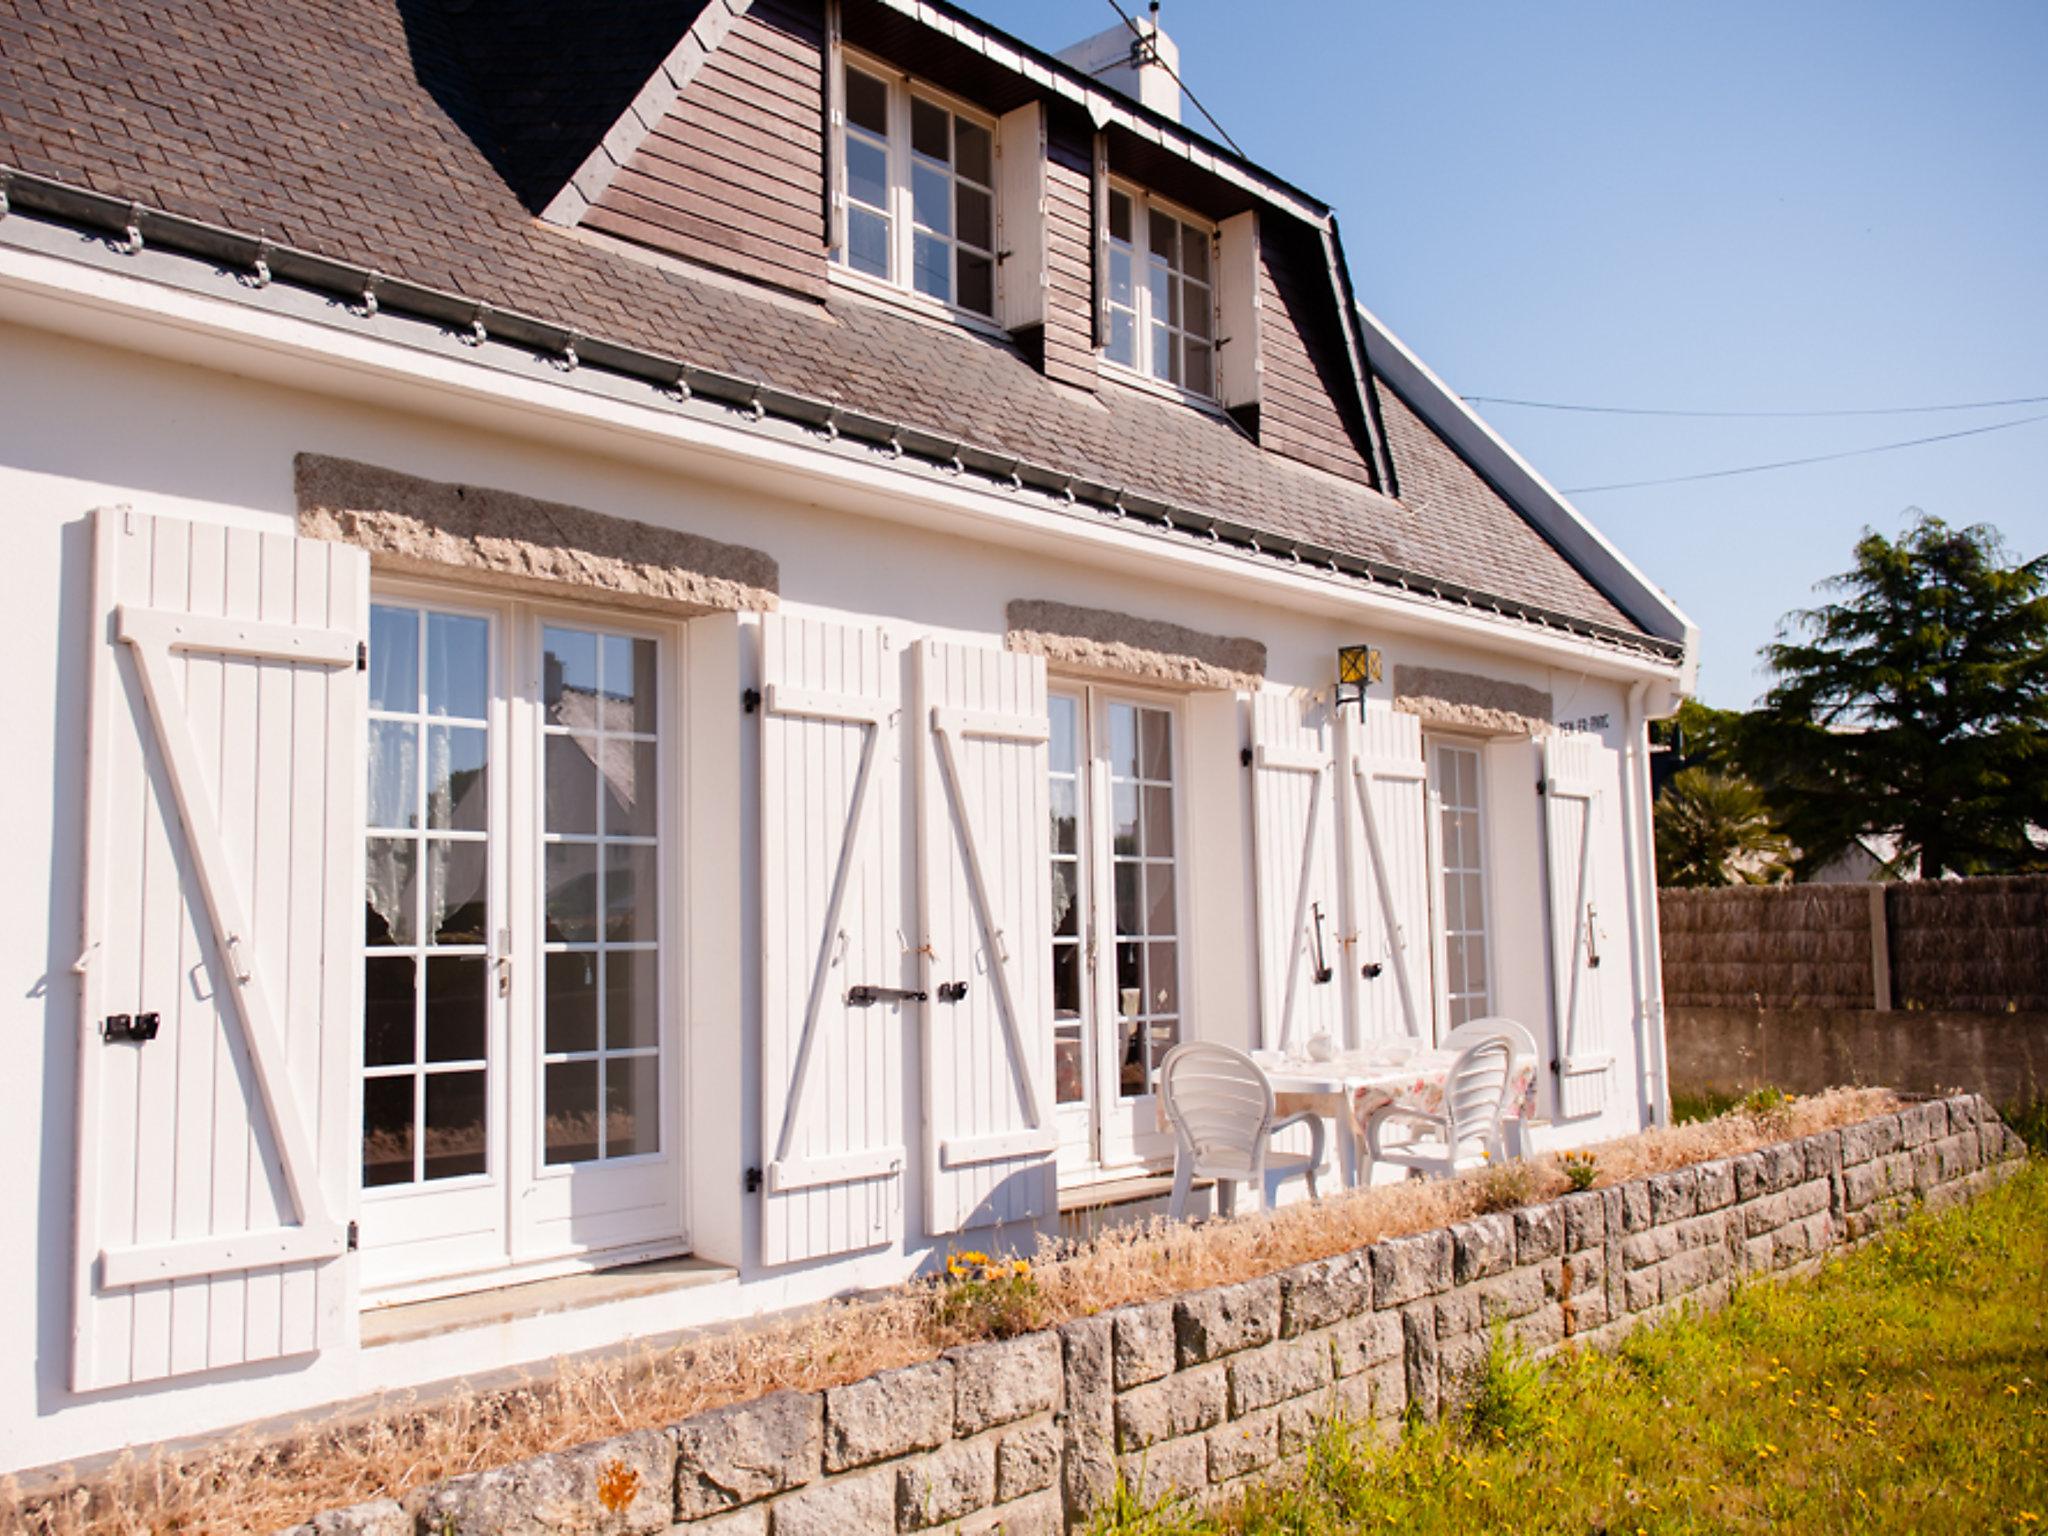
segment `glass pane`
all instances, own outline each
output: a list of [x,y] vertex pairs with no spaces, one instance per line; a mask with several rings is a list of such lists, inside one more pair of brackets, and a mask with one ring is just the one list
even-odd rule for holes
[[1171,273],[1166,265],[1155,256],[1146,266],[1145,278],[1151,301],[1151,317],[1155,324],[1167,322],[1174,318],[1173,295],[1177,289]]
[[597,849],[588,844],[553,844],[545,849],[545,936],[549,942],[594,942],[597,936],[596,906]]
[[848,232],[849,239],[848,262],[853,269],[885,279],[889,276],[888,225],[886,218],[855,207],[849,211]]
[[1120,943],[1115,946],[1117,1009],[1119,1015],[1129,1016],[1142,1011],[1143,993],[1142,966],[1142,946],[1135,943]]
[[1136,335],[1133,316],[1126,310],[1116,310],[1111,313],[1109,339],[1106,349],[1106,354],[1110,360],[1128,367],[1136,367],[1135,339]]
[[605,833],[610,836],[653,837],[658,825],[657,743],[610,738],[603,742],[603,812]]
[[1056,936],[1073,936],[1078,934],[1077,867],[1071,861],[1056,861],[1052,867],[1052,905],[1053,931]]
[[372,609],[368,653],[371,709],[401,713],[416,713],[419,709],[418,658],[418,610],[375,604]]
[[1180,285],[1181,299],[1179,309],[1179,322],[1193,337],[1208,338],[1211,328],[1211,291],[1205,286],[1184,282]]
[[1146,710],[1141,713],[1142,741],[1141,772],[1145,779],[1165,781],[1172,779],[1171,715],[1161,710]]
[[368,749],[368,826],[410,829],[418,824],[418,727],[408,722],[371,720]]
[[1078,1027],[1055,1030],[1055,1072],[1056,1102],[1063,1104],[1082,1102],[1085,1097],[1085,1079],[1083,1041]]
[[414,1077],[409,1074],[396,1077],[371,1078],[364,1081],[363,1177],[366,1188],[411,1182],[414,1174]]
[[1179,978],[1177,966],[1177,945],[1157,942],[1147,945],[1146,996],[1146,1013],[1176,1015],[1180,1012]]
[[1207,234],[1191,226],[1182,225],[1181,268],[1188,276],[1202,282],[1207,282],[1209,273],[1209,238]]
[[1446,962],[1446,991],[1455,994],[1466,991],[1464,953],[1464,940],[1460,937],[1451,937],[1445,942]]
[[605,998],[605,1031],[607,1048],[614,1050],[656,1046],[659,1006],[657,953],[650,950],[610,950],[604,956]]
[[369,956],[365,962],[364,1061],[366,1066],[404,1065],[413,1062],[415,1046],[415,959],[410,956]]
[[426,1059],[433,1062],[482,1061],[485,1056],[490,961],[484,956],[436,956],[427,958]]
[[1119,1041],[1118,1089],[1121,1095],[1127,1097],[1140,1096],[1149,1091],[1150,1076],[1144,1053],[1144,1030],[1142,1025],[1126,1020],[1119,1025]]
[[1146,925],[1144,931],[1151,936],[1171,936],[1177,932],[1177,914],[1174,867],[1170,864],[1153,863],[1145,866]]
[[546,723],[590,729],[596,724],[597,664],[597,637],[591,633],[548,626],[543,631],[543,699]]
[[597,1106],[599,1062],[591,1061],[550,1064],[545,1069],[545,1160],[550,1165],[593,1160],[599,1155]]
[[1130,252],[1124,249],[1112,249],[1109,256],[1110,302],[1114,305],[1129,308],[1135,303],[1133,275],[1133,258]]
[[544,737],[544,768],[545,774],[544,829],[552,833],[594,835],[597,831],[597,762],[600,751],[599,739],[591,736],[554,734]]
[[486,1072],[435,1073],[425,1078],[424,1176],[430,1180],[482,1174],[486,1171]]
[[430,612],[427,617],[427,709],[430,714],[476,720],[484,719],[489,685],[489,621],[478,617]]
[[657,850],[647,846],[608,844],[605,848],[605,938],[615,943],[658,939],[657,914],[658,901]]
[[1461,877],[1465,918],[1465,926],[1473,931],[1482,930],[1485,925],[1482,884],[1482,877],[1477,874],[1469,874]]
[[1117,862],[1113,870],[1115,932],[1119,935],[1143,934],[1140,900],[1141,878],[1141,866],[1133,862]]
[[1174,847],[1173,828],[1172,789],[1162,786],[1147,786],[1142,790],[1144,811],[1144,850],[1147,855],[1155,857],[1171,856]]
[[881,145],[851,136],[846,145],[847,194],[851,202],[882,210],[888,207],[887,189],[888,173],[886,152]]
[[606,1108],[607,1119],[605,1156],[614,1158],[659,1152],[659,1060],[654,1056],[611,1058],[605,1064]]
[[410,945],[417,941],[417,891],[418,845],[413,839],[370,837],[368,841],[366,867],[366,943],[371,946]]
[[1465,854],[1465,867],[1472,869],[1480,868],[1481,861],[1479,814],[1475,809],[1456,813],[1460,831],[1460,842]]
[[993,284],[994,268],[991,258],[972,254],[963,250],[958,253],[958,303],[962,308],[987,316],[993,316]]
[[607,731],[652,734],[657,726],[656,643],[650,639],[608,635],[603,638],[602,673],[605,704],[600,724]]
[[1454,932],[1465,928],[1465,919],[1461,879],[1453,873],[1444,879],[1444,924],[1446,931]]
[[1156,209],[1148,210],[1148,241],[1150,254],[1155,261],[1167,266],[1177,266],[1179,257],[1177,236],[1180,225],[1172,217]]
[[952,114],[936,104],[920,98],[913,98],[911,106],[911,134],[913,151],[943,162],[951,162],[950,128]]
[[595,1051],[598,1038],[598,957],[595,952],[569,953],[556,952],[546,955],[545,1051],[549,1054]]
[[914,238],[913,265],[913,284],[918,291],[950,303],[952,292],[950,265],[952,249],[945,241],[920,232]]
[[849,67],[845,74],[845,108],[848,121],[858,126],[886,136],[888,123],[888,93],[886,84],[882,80]]
[[428,733],[427,786],[428,827],[439,830],[485,831],[488,825],[487,731],[482,728],[433,726]]
[[1138,765],[1137,736],[1138,732],[1136,707],[1121,703],[1109,705],[1110,749],[1110,770],[1113,775],[1123,778],[1136,778]]
[[442,945],[480,945],[485,942],[488,925],[487,894],[487,845],[480,841],[430,840],[427,845],[428,919],[429,942]]
[[955,119],[956,170],[960,174],[984,185],[992,185],[992,136],[987,129],[962,119]]
[[1071,697],[1056,695],[1050,698],[1048,708],[1050,731],[1049,765],[1053,772],[1074,773],[1078,767],[1078,717],[1079,701]]
[[1076,853],[1078,840],[1078,786],[1075,779],[1062,777],[1052,779],[1049,784],[1051,823],[1051,850],[1062,855]]
[[914,221],[917,226],[944,235],[952,233],[951,181],[945,171],[919,163],[912,171],[912,204]]
[[1151,327],[1151,355],[1149,361],[1149,371],[1154,378],[1175,383],[1177,374],[1171,333],[1164,324],[1156,324]]
[[1486,956],[1485,938],[1477,932],[1466,937],[1467,992],[1483,996],[1487,989]]
[[1192,391],[1210,396],[1215,390],[1213,374],[1211,350],[1207,342],[1189,341],[1184,344],[1185,386]]
[[992,201],[990,194],[962,183],[955,187],[955,200],[958,238],[964,243],[985,251],[993,248]]
[[1078,943],[1055,944],[1053,955],[1053,1007],[1056,1018],[1079,1017],[1081,992],[1080,967],[1081,952]]
[[1128,195],[1112,190],[1108,199],[1108,214],[1109,234],[1111,239],[1128,243],[1132,236],[1132,204]]
[[1135,784],[1119,783],[1112,787],[1112,821],[1113,853],[1119,856],[1137,856],[1140,851],[1138,840],[1138,788]]
[[1460,868],[1465,863],[1460,838],[1457,814],[1447,810],[1442,813],[1440,820],[1443,836],[1442,863],[1448,868]]

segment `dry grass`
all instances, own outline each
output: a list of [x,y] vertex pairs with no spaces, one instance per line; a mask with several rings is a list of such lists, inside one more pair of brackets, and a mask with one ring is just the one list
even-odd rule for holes
[[[440,1479],[636,1429],[665,1424],[780,1388],[816,1390],[929,1357],[972,1336],[944,1319],[934,1287],[913,1283],[871,1298],[633,1356],[569,1364],[512,1391],[454,1396],[423,1407],[395,1400],[374,1416],[317,1424],[269,1441],[231,1440],[176,1458],[160,1452],[128,1457],[86,1483],[24,1501],[11,1482],[0,1483],[0,1531],[50,1536],[136,1536],[149,1532],[269,1532],[331,1509],[382,1496],[398,1497]],[[1246,1279],[1471,1216],[1489,1199],[1483,1177],[1383,1186],[1261,1216],[1189,1226],[1160,1222],[1114,1229],[1067,1253],[1044,1244],[1035,1272],[1044,1314],[1051,1323],[1204,1287]],[[1886,1113],[1896,1101],[1882,1089],[1838,1089],[1793,1101],[1765,1115],[1737,1112],[1709,1121],[1653,1131],[1597,1148],[1600,1184],[1617,1182]],[[1533,1199],[1549,1198],[1569,1188],[1556,1157],[1532,1163]]]

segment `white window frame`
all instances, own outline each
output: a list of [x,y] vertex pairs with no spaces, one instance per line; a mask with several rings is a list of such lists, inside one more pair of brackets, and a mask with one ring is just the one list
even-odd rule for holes
[[[834,277],[852,286],[984,328],[997,328],[1001,263],[996,248],[998,225],[997,119],[956,96],[919,81],[869,55],[841,47],[834,60],[837,107],[831,129],[833,195],[839,207],[837,243],[832,253]],[[990,143],[990,181],[985,185],[960,174],[956,158],[945,169],[953,230],[944,236],[951,265],[948,297],[941,299],[916,287],[913,170],[920,158],[912,150],[912,102],[920,99],[987,132]],[[873,142],[873,131],[853,126],[846,110],[846,73],[850,69],[879,80],[887,90],[887,207],[880,210],[888,219],[888,274],[868,273],[852,266],[851,227],[855,206],[847,172],[847,138],[852,134]],[[989,248],[968,245],[959,238],[957,186],[961,183],[987,192],[990,206]],[[961,251],[989,259],[989,307],[986,312],[958,302]]]
[[[1454,932],[1459,935],[1477,934],[1482,940],[1485,958],[1483,985],[1484,1007],[1472,1017],[1484,1017],[1494,1012],[1499,994],[1496,977],[1499,940],[1493,884],[1495,862],[1487,804],[1487,743],[1483,739],[1431,734],[1424,739],[1432,949],[1434,1025],[1438,1039],[1454,1028],[1447,948],[1453,933],[1449,923],[1446,877],[1452,871],[1446,866],[1442,822],[1445,806],[1440,788],[1438,757],[1440,748],[1470,753],[1475,765],[1474,804],[1455,808],[1472,811],[1476,818],[1479,857],[1477,867],[1460,866],[1456,873],[1478,875],[1482,921],[1475,927],[1468,921]],[[1468,998],[1478,995],[1469,987],[1456,996]]]
[[[1220,383],[1217,344],[1221,323],[1220,290],[1220,233],[1217,223],[1120,177],[1108,179],[1108,196],[1099,212],[1101,249],[1108,265],[1101,275],[1107,323],[1099,353],[1105,366],[1148,387],[1181,395],[1189,400],[1213,406],[1219,398]],[[1150,216],[1154,210],[1208,239],[1207,311],[1210,324],[1206,338],[1210,359],[1209,389],[1203,390],[1155,371],[1153,302],[1148,273],[1150,263]],[[1131,241],[1119,241],[1111,235],[1109,199],[1121,195],[1131,200]],[[1131,303],[1116,302],[1110,272],[1120,251],[1128,252],[1132,270]],[[1114,329],[1119,312],[1130,315],[1134,341],[1130,360],[1123,360],[1112,355]],[[1169,343],[1178,348],[1195,333],[1184,324],[1158,321],[1169,328]],[[1201,282],[1176,269],[1170,269],[1175,283]]]
[[[483,1174],[362,1189],[366,1254],[386,1244],[400,1251],[379,1277],[366,1276],[365,1300],[380,1306],[689,1252],[692,1223],[685,1102],[690,1073],[689,1032],[681,1026],[688,931],[686,821],[681,779],[686,715],[686,627],[591,605],[511,598],[404,578],[375,582],[370,601],[490,620],[490,930],[487,951],[493,973],[487,1031],[488,1166]],[[543,1120],[546,945],[542,927],[546,844],[542,682],[543,630],[550,625],[653,640],[657,646],[657,972],[659,1151],[578,1163],[547,1163]],[[581,1219],[573,1209],[577,1184],[596,1176],[658,1202],[674,1216],[658,1234],[565,1243],[558,1235]],[[403,1249],[468,1226],[495,1230],[497,1243],[430,1268],[404,1262]],[[494,975],[500,962],[509,962],[508,989],[501,995]],[[361,1019],[357,1019],[354,1070],[361,1079]],[[601,1233],[607,1212],[599,1211],[589,1223]]]

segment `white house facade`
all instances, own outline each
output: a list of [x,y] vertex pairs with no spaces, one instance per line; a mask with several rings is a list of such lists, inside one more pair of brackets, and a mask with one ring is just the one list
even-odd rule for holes
[[[40,1467],[890,1284],[963,1245],[1024,1247],[1156,1192],[1172,1156],[1152,1089],[1163,1052],[1190,1038],[1269,1047],[1439,1033],[1485,1013],[1524,1020],[1544,1045],[1541,1137],[1572,1146],[1635,1130],[1665,1113],[1645,727],[1689,687],[1694,637],[1687,619],[1357,303],[1328,209],[1176,122],[1141,48],[1125,93],[945,6],[881,0],[498,8],[343,0],[256,22],[234,4],[36,7],[0,0],[0,466],[14,751],[0,942],[14,1106],[0,1118],[0,1471]],[[1338,703],[1339,651],[1372,668],[1361,701]]]

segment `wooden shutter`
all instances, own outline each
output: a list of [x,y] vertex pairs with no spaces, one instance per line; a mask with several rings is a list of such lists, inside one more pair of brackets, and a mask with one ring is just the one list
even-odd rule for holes
[[1093,293],[1093,344],[1098,350],[1108,344],[1110,332],[1109,213],[1109,179],[1107,138],[1100,130],[1094,134],[1091,191]]
[[1343,838],[1348,906],[1345,931],[1358,1039],[1365,1040],[1404,1035],[1428,1041],[1434,1036],[1430,967],[1430,864],[1428,854],[1426,767],[1417,717],[1370,705],[1340,718],[1340,758],[1345,767]]
[[[353,1062],[361,914],[361,692],[356,647],[367,626],[367,558],[352,547],[115,509],[95,514],[89,771],[82,953],[73,1386],[84,1391],[308,1353],[346,1341],[354,1318],[346,1236],[356,1142]],[[122,1039],[119,1018],[155,1021],[154,1039]]]
[[918,778],[925,990],[922,1066],[927,1230],[936,1233],[1051,1215],[1056,1207],[1054,1167],[1057,1133],[1051,1116],[1052,1036],[1048,738],[1044,660],[981,646],[926,641],[919,646],[919,709],[924,738]]
[[1617,755],[1593,734],[1577,733],[1545,737],[1540,744],[1543,763],[1545,884],[1553,996],[1553,1026],[1560,1070],[1558,1118],[1567,1120],[1596,1115],[1606,1106],[1614,1059],[1609,1028],[1615,1005],[1606,995],[1616,974],[1626,970],[1627,956],[1609,957],[1607,901],[1620,899],[1619,889],[1609,891],[1607,866],[1616,848],[1612,825]]
[[[911,987],[900,896],[900,659],[879,629],[770,614],[762,619],[761,804],[763,1179],[762,1262],[780,1264],[885,1245],[901,1236],[904,1151],[901,1096],[902,1000],[885,994]],[[863,1001],[859,988],[887,989],[874,1001]]]
[[996,196],[996,234],[998,257],[998,323],[1012,331],[1045,324],[1047,317],[1047,133],[1044,103],[1034,100],[1007,113],[998,120],[995,141],[997,181]]
[[1327,1033],[1340,1042],[1345,1036],[1341,986],[1335,980],[1343,962],[1342,925],[1336,863],[1336,814],[1330,712],[1326,703],[1307,695],[1259,694],[1252,699],[1255,881],[1261,987],[1261,1041],[1269,1049],[1299,1048],[1312,1034]]

